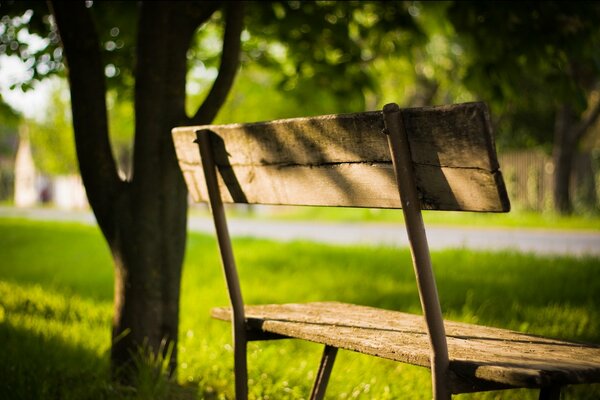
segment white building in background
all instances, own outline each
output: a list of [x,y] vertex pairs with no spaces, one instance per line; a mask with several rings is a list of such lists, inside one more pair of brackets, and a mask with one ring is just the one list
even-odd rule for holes
[[84,187],[79,175],[63,175],[50,177],[37,173],[32,155],[30,139],[27,126],[23,125],[19,130],[19,142],[15,160],[14,181],[14,203],[16,207],[32,207],[41,204],[50,204],[61,209],[84,209],[88,207],[88,203]]
[[14,181],[15,185],[14,192],[14,202],[16,207],[30,207],[38,203],[39,197],[36,179],[37,176],[32,155],[28,129],[26,125],[22,125],[19,129],[19,141],[15,161],[15,166]]
[[63,175],[52,178],[52,199],[56,207],[62,209],[83,209],[88,207],[88,201],[82,181],[79,175]]

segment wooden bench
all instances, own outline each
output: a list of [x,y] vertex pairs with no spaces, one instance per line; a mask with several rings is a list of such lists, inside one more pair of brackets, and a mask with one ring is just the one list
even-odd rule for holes
[[[541,399],[559,399],[561,387],[570,384],[600,382],[600,347],[538,337],[511,331],[443,320],[421,214],[421,209],[490,212],[508,212],[510,206],[497,160],[487,107],[482,102],[403,110],[390,103],[382,111],[281,120],[262,123],[184,127],[173,129],[173,136],[179,162],[189,189],[195,201],[209,201],[213,216],[232,307],[212,310],[213,317],[233,322],[236,399],[247,399],[246,345],[248,341],[281,338],[297,338],[324,344],[325,348],[310,399],[323,398],[338,347],[388,359],[431,368],[434,399],[449,399],[452,394],[512,388],[540,388]],[[329,302],[250,306],[244,305],[222,202],[234,203],[389,208],[403,208],[423,316],[350,304]]]

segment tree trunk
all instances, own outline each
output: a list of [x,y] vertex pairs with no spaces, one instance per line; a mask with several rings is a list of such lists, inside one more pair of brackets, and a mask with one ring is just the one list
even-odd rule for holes
[[[115,217],[120,219],[117,237],[110,243],[115,264],[113,343],[111,350],[111,364],[114,372],[119,373],[131,363],[133,354],[142,348],[146,351],[156,352],[162,351],[165,356],[169,345],[173,346],[170,362],[170,373],[176,365],[179,312],[179,300],[182,266],[186,237],[187,194],[181,178],[165,164],[164,172],[156,174],[157,188],[149,192],[135,185],[123,196],[121,204],[115,208]],[[125,370],[124,378],[127,382],[129,371]],[[169,181],[169,193],[163,189]]]
[[101,59],[100,43],[89,11],[82,2],[69,3],[57,1],[50,4],[60,33],[68,67],[77,153],[81,173],[91,207],[111,250],[115,266],[114,309],[111,356],[111,367],[117,378],[129,383],[134,376],[133,359],[140,349],[166,354],[170,342],[173,350],[169,362],[172,372],[176,364],[181,271],[186,241],[187,191],[177,163],[170,132],[177,125],[211,122],[230,89],[239,61],[239,39],[242,25],[241,8],[229,5],[222,60],[222,67],[214,87],[193,120],[185,116],[185,87],[187,68],[187,52],[196,28],[210,18],[218,6],[218,2],[144,2],[139,9],[139,25],[136,51],[135,92],[135,135],[132,178],[128,181],[119,180],[109,141],[105,98],[104,67]]
[[[113,345],[111,353],[113,365],[122,366],[131,361],[131,350],[144,346],[154,351],[167,349],[161,342],[176,344],[178,334],[180,279],[186,239],[187,192],[178,167],[170,134],[171,127],[186,123],[184,111],[187,64],[186,54],[193,31],[191,25],[186,28],[180,8],[165,2],[147,3],[141,8],[137,44],[135,102],[135,117],[136,127],[134,148],[133,179],[115,210],[119,217],[118,234],[112,244],[115,266],[115,311],[113,329]],[[171,367],[175,366],[177,355],[175,345],[172,350]]]
[[554,174],[554,182],[553,195],[555,210],[561,214],[570,214],[573,210],[572,200],[570,195],[571,179],[573,174],[574,162],[578,144],[600,117],[600,101],[596,101],[584,114],[580,116],[576,114],[570,105],[566,104],[561,105],[557,110],[555,122],[555,134],[553,148]]
[[572,203],[570,194],[571,174],[574,156],[576,149],[576,143],[573,139],[573,128],[576,122],[573,111],[569,105],[563,105],[557,109],[555,124],[555,134],[553,146],[553,155],[554,169],[553,182],[554,180],[553,192],[554,208],[560,214],[568,214],[572,212]]

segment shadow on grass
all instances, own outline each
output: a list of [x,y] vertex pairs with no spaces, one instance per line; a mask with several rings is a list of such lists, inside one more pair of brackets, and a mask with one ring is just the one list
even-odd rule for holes
[[66,342],[61,338],[34,333],[25,328],[13,326],[9,323],[4,322],[0,324],[0,339],[3,349],[0,356],[0,398],[8,400],[20,399],[109,399],[114,394],[109,383],[108,366],[108,358],[99,356],[89,349]]
[[0,353],[0,400],[33,399],[109,399],[134,400],[190,399],[197,398],[197,387],[183,387],[168,379],[161,369],[155,374],[156,364],[139,357],[138,384],[135,388],[116,384],[111,381],[109,369],[110,321],[110,310],[109,305],[76,296],[64,295],[37,285],[31,286],[0,281],[0,342],[2,346]]
[[[62,338],[35,333],[25,328],[13,326],[3,321],[0,325],[0,341],[2,345],[2,351],[0,355],[0,400],[31,400],[36,399],[53,400],[110,400],[161,400],[165,399],[189,400],[198,398],[198,387],[194,385],[184,386],[172,381],[165,381],[161,384],[166,387],[157,394],[128,387],[120,386],[111,382],[108,357],[107,353],[101,354],[77,344],[69,343]],[[157,383],[143,382],[146,387]]]

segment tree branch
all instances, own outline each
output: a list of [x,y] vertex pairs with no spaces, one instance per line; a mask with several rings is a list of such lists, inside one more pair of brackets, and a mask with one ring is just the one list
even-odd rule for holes
[[106,102],[105,98],[106,90],[104,71],[99,45],[99,40],[89,11],[83,2],[50,1],[49,6],[57,25],[68,67],[68,72],[76,149],[80,172],[85,186],[88,198],[99,224],[108,240],[112,233],[110,213],[116,196],[122,183],[118,176],[116,164],[112,154],[109,138]]
[[243,2],[231,2],[227,4],[226,17],[226,24],[223,42],[223,47],[220,66],[218,75],[208,95],[196,113],[189,121],[193,124],[208,124],[214,119],[225,100],[232,86],[239,66],[241,43],[241,34],[243,27]]
[[579,123],[574,130],[574,134],[573,138],[575,144],[584,136],[587,131],[597,120],[600,116],[600,100],[596,102],[594,107],[584,120]]
[[204,1],[200,2],[193,2],[183,3],[187,6],[185,9],[186,14],[183,19],[189,22],[193,30],[200,26],[209,20],[214,13],[218,10],[220,6],[219,1]]

